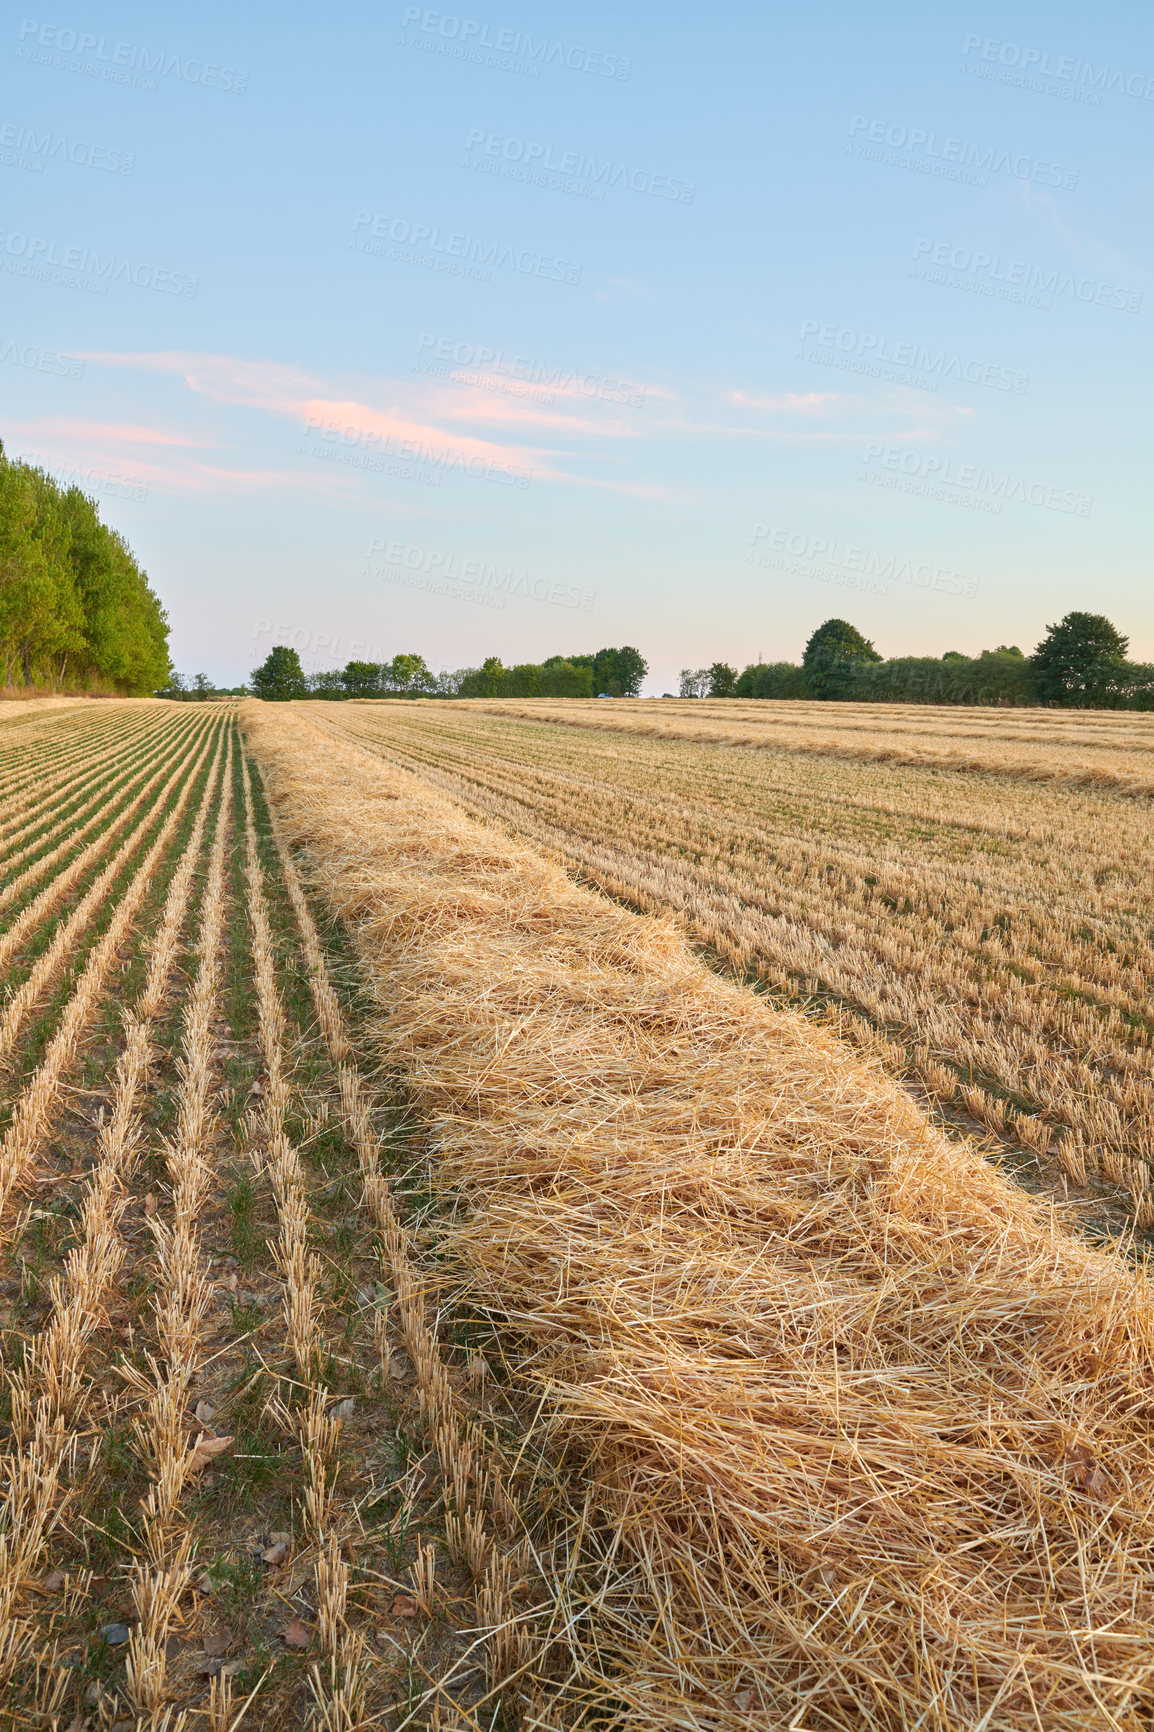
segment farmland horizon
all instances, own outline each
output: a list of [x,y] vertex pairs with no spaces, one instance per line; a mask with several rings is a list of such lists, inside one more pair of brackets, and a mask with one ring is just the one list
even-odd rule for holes
[[1150,263],[1133,221],[1149,173],[1154,21],[1120,4],[1085,13],[1023,0],[995,15],[958,4],[873,18],[830,0],[802,14],[732,5],[706,19],[643,5],[624,15],[603,4],[457,16],[411,5],[343,8],[319,35],[296,10],[232,12],[215,1],[157,19],[139,3],[55,23],[32,12],[9,21],[3,153],[9,207],[0,243],[8,305],[0,339],[5,451],[90,494],[133,550],[169,614],[173,665],[238,686],[278,640],[303,649],[315,669],[414,652],[438,670],[637,645],[650,664],[644,695],[676,690],[685,664],[795,661],[823,619],[845,617],[888,658],[1034,646],[1071,609],[1106,614],[1129,640],[1134,661],[1154,661],[1145,478]]

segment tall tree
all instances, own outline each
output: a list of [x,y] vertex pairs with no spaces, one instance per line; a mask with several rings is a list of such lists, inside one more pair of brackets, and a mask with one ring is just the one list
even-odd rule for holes
[[708,696],[715,697],[732,697],[738,676],[736,668],[722,662],[716,662],[708,668],[709,682]]
[[1046,636],[1037,647],[1032,658],[1036,696],[1039,701],[1075,705],[1109,704],[1125,680],[1125,661],[1129,642],[1106,617],[1073,610],[1058,623],[1048,626]]
[[254,695],[262,699],[281,701],[304,697],[308,690],[297,650],[278,644],[271,651],[259,668],[253,670],[250,677]]
[[820,699],[834,699],[845,696],[851,688],[855,666],[881,662],[882,658],[871,642],[849,623],[841,619],[833,618],[826,621],[814,631],[806,646],[803,656],[803,665],[811,691]]

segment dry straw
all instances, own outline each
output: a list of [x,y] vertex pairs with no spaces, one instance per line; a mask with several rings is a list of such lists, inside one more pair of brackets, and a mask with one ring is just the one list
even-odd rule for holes
[[478,1302],[500,1319],[556,1416],[556,1441],[581,1461],[562,1604],[589,1700],[631,1727],[964,1728],[1145,1729],[1154,1710],[1154,1483],[1151,1289],[1118,1258],[1093,1251],[969,1150],[946,1142],[896,1087],[825,1032],[709,974],[669,926],[629,914],[571,883],[551,861],[472,822],[417,779],[319,734],[301,711],[251,707],[245,722],[289,834],[308,848],[315,880],[348,923],[379,994],[381,1044],[425,1117],[439,1185],[457,1202],[447,1245]]

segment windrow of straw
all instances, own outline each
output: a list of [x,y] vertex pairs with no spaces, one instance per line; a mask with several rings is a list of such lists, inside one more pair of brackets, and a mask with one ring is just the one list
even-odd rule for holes
[[900,1090],[821,1029],[709,974],[668,925],[633,915],[571,883],[552,861],[473,822],[416,778],[323,736],[301,711],[250,707],[244,721],[286,830],[307,852],[315,882],[346,921],[379,997],[379,1041],[429,1127],[432,1173],[448,1202],[445,1248],[473,1299],[501,1325],[554,1418],[554,1447],[582,1463],[571,1528],[558,1535],[558,1600],[584,1700],[631,1727],[978,1728],[1145,1729],[1154,1710],[1153,1305],[1148,1281],[1077,1239],[969,1149],[946,1142]]
[[[1129,715],[1127,737],[1116,727],[1105,739],[1079,737],[1071,744],[1059,726],[1025,735],[1019,730],[1001,736],[987,723],[978,731],[961,720],[953,727],[936,729],[944,749],[933,750],[925,743],[936,731],[925,726],[895,726],[889,706],[809,705],[793,705],[732,704],[671,706],[632,702],[608,705],[554,701],[471,700],[468,708],[563,726],[743,748],[791,752],[863,762],[992,775],[1071,788],[1108,789],[1144,800],[1154,794],[1154,778],[1143,739],[1145,718]],[[1023,753],[1015,743],[1025,739],[1046,751],[1042,758]],[[847,726],[844,711],[856,716],[856,724]]]
[[[1063,1170],[1081,1188],[1093,1172],[1130,1191],[1138,1225],[1154,1224],[1154,1051],[1148,1019],[1154,952],[1148,870],[1149,817],[1138,802],[1112,794],[858,764],[781,752],[738,753],[692,743],[547,728],[448,705],[392,703],[312,706],[308,716],[428,779],[481,820],[509,826],[523,841],[562,854],[570,871],[641,911],[673,913],[716,965],[805,1002],[810,1016],[837,1018],[839,1030],[952,1111],[962,1109],[999,1137],[1030,1150],[1060,1190]],[[1097,1213],[1103,1205],[1100,1187],[1081,1200]]]

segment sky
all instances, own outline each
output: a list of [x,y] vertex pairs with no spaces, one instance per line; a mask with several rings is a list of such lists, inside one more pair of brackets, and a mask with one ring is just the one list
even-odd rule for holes
[[1070,608],[1107,613],[1141,659],[1154,659],[1148,517],[1154,12],[1146,0],[906,3],[537,4],[468,0],[460,13],[403,4],[106,5],[70,0],[52,11],[9,9],[1,26],[0,435],[6,448],[84,486],[132,545],[170,614],[174,666],[236,684],[280,641],[297,647],[306,670],[415,651],[438,669],[636,644],[651,664],[646,692],[674,691],[681,667],[796,658],[825,617],[847,617],[887,656],[1034,644]]

